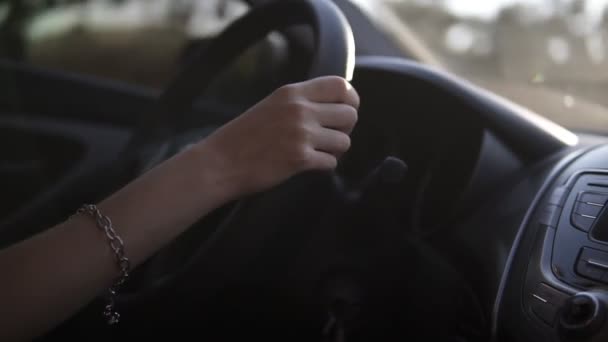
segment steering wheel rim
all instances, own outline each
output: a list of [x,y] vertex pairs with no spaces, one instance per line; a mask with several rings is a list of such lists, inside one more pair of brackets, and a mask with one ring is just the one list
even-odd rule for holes
[[[141,127],[144,133],[132,141],[132,145],[139,146],[153,142],[161,142],[159,147],[152,156],[146,156],[145,160],[148,166],[159,162],[164,159],[171,148],[170,138],[174,132],[176,125],[164,125],[166,121],[181,121],[196,98],[226,66],[247,48],[273,31],[279,30],[295,25],[309,25],[313,30],[316,46],[307,78],[335,75],[351,81],[355,66],[354,38],[349,23],[336,5],[330,0],[280,0],[269,2],[253,9],[230,25],[206,48],[198,52],[170,84],[159,98],[157,108]],[[191,257],[189,262],[176,271],[135,292],[122,294],[117,300],[118,305],[128,307],[145,300],[169,287],[196,262],[209,246],[213,245],[215,239],[222,235],[226,222],[235,222],[234,218],[254,201],[257,196],[253,198],[239,201],[212,235],[196,253]],[[321,178],[328,179],[325,172]]]

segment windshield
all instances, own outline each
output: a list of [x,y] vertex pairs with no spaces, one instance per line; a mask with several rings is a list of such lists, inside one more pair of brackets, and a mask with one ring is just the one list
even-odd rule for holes
[[608,0],[412,0],[358,0],[362,7],[370,9],[379,17],[377,22],[390,32],[399,43],[424,62],[447,69],[475,83],[523,105],[573,130],[608,134]]

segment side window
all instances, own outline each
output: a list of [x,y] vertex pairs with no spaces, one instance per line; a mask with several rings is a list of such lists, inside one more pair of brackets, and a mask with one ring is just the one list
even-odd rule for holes
[[204,43],[231,22],[247,11],[247,6],[239,0],[30,0],[0,1],[0,58],[22,61],[36,66],[127,82],[131,84],[157,88],[162,87],[174,73],[187,52],[193,47]]

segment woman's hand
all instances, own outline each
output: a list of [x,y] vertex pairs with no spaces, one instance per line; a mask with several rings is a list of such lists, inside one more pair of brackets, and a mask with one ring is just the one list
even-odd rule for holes
[[213,167],[223,189],[230,191],[233,198],[272,187],[301,171],[331,169],[336,167],[338,157],[349,149],[351,143],[349,136],[357,121],[357,111],[359,104],[359,98],[353,87],[345,79],[329,76],[284,86],[279,89],[234,120],[225,125],[194,147],[198,151],[205,168]]

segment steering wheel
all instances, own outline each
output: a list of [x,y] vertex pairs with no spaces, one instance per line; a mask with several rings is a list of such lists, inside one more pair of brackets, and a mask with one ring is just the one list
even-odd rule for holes
[[[165,159],[173,149],[171,137],[195,100],[228,65],[248,48],[271,32],[297,25],[305,25],[312,28],[315,44],[307,79],[334,74],[351,81],[353,75],[355,55],[354,38],[349,24],[343,14],[333,2],[328,0],[282,0],[269,2],[253,9],[230,25],[205,48],[196,54],[161,95],[154,111],[142,124],[139,134],[134,137],[128,150],[135,150],[141,146],[155,146],[153,154],[145,155],[145,169]],[[219,288],[229,274],[235,274],[247,257],[244,248],[239,248],[239,258],[215,255],[231,249],[224,248],[224,244],[238,244],[247,236],[250,256],[263,245],[263,240],[272,234],[272,230],[259,230],[254,234],[241,234],[239,226],[243,227],[242,218],[251,217],[251,213],[258,212],[258,206],[274,195],[262,194],[238,202],[216,230],[189,259],[187,263],[168,275],[139,288],[134,292],[125,294],[117,299],[117,306],[135,307],[140,303],[166,292],[194,269],[199,275],[206,274],[216,281],[207,281],[206,285],[209,295]],[[278,194],[290,194],[293,186],[337,179],[335,175],[324,173],[311,173],[302,175],[271,192]],[[200,265],[208,259],[213,262],[205,266]],[[268,227],[277,227],[269,223]]]

